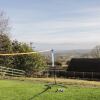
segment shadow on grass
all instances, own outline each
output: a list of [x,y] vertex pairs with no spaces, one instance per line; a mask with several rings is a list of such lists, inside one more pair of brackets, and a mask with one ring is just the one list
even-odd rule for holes
[[41,92],[28,99],[28,100],[32,100],[37,97],[44,93],[50,89],[54,86],[59,86],[64,88],[68,88],[64,85],[60,84],[49,84],[44,86],[48,87],[47,88]]
[[33,99],[39,96],[44,93],[50,89],[51,89],[51,87],[47,87],[46,89],[39,93],[28,99],[29,100],[35,100]]

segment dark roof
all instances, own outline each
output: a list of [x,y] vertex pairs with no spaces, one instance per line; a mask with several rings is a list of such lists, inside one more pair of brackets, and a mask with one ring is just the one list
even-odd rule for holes
[[100,72],[100,59],[94,59],[90,58],[92,59],[86,58],[75,58],[71,59],[71,60],[68,67],[68,71],[72,71],[81,72]]

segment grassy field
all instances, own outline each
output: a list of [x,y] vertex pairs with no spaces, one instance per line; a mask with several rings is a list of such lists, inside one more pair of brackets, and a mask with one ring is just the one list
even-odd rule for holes
[[45,86],[44,86],[48,80],[49,81],[51,82],[54,80],[50,79],[28,79],[24,81],[12,80],[0,80],[0,100],[100,100],[100,83],[98,82],[81,81],[79,80],[66,80],[62,79],[62,80],[60,79],[57,81],[62,82],[67,85],[65,86],[68,88],[64,88],[63,87],[64,91],[63,93],[59,92],[54,92],[58,89],[56,88],[61,88],[55,86],[49,90],[47,91],[43,91],[45,90]]

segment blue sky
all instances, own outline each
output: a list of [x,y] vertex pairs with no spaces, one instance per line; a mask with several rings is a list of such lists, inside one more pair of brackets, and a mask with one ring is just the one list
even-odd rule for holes
[[46,48],[50,48],[54,46],[59,46],[56,48],[65,48],[65,46],[66,44],[66,48],[72,49],[87,48],[92,48],[96,45],[99,45],[100,43],[100,0],[0,0],[0,9],[5,11],[10,18],[10,22],[11,28],[12,26],[11,33],[12,39],[16,39],[20,41],[29,42],[39,43],[47,45],[46,46]]

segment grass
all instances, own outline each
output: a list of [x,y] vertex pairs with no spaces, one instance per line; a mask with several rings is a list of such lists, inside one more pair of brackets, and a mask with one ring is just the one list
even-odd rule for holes
[[98,82],[81,81],[79,80],[70,80],[58,79],[59,82],[64,82],[62,83],[66,84],[67,88],[65,89],[64,87],[64,92],[62,93],[58,92],[54,92],[60,87],[53,86],[55,87],[47,91],[44,91],[45,87],[44,85],[47,84],[44,82],[50,82],[48,81],[52,82],[54,80],[50,79],[26,79],[25,81],[11,80],[0,80],[0,100],[100,100],[100,83]]

